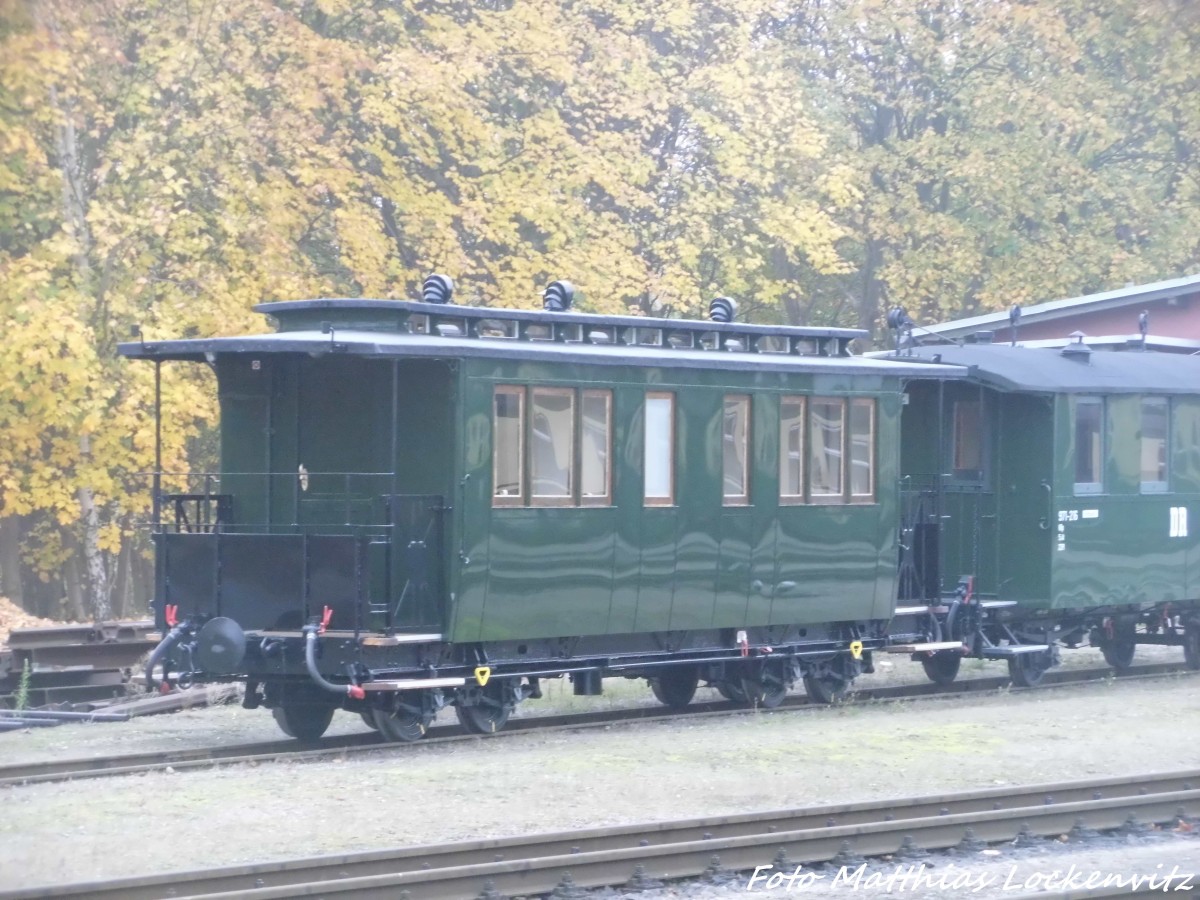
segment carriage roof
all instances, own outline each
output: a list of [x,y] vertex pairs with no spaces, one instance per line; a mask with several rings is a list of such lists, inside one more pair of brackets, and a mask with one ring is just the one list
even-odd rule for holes
[[1089,352],[1085,345],[1078,343],[1056,348],[981,343],[960,345],[947,344],[921,346],[889,358],[936,363],[967,367],[970,379],[1003,391],[1042,393],[1155,394],[1195,394],[1200,387],[1200,357],[1174,353],[1134,350]]
[[954,377],[963,374],[957,369],[915,360],[876,359],[851,355],[848,343],[866,333],[856,329],[815,328],[563,312],[504,310],[396,300],[324,299],[261,304],[255,309],[277,320],[280,329],[274,333],[178,340],[121,343],[119,351],[130,358],[201,361],[220,354],[325,353],[370,357],[480,358],[602,365],[809,372]]

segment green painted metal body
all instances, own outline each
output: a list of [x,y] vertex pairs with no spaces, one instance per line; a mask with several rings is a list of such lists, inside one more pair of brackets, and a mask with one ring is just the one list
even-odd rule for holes
[[[887,450],[898,438],[899,380],[876,377],[789,376],[729,371],[684,371],[641,367],[559,367],[536,363],[465,362],[462,408],[466,483],[461,494],[463,559],[451,560],[456,594],[449,629],[455,641],[485,641],[587,634],[620,634],[888,618],[891,610],[895,575],[895,462]],[[496,384],[601,387],[613,390],[614,504],[609,508],[492,508],[491,501],[491,402]],[[841,506],[781,506],[778,501],[779,395],[807,393],[879,397],[877,503]],[[669,507],[646,507],[643,500],[641,420],[647,390],[676,393],[676,503]],[[726,393],[752,394],[751,506],[721,506],[721,417]]]
[[[443,522],[439,605],[412,613],[401,604],[391,622],[378,612],[366,626],[437,630],[454,643],[884,619],[892,613],[896,562],[896,467],[900,386],[898,377],[697,370],[476,359],[406,359],[294,354],[222,356],[218,365],[222,414],[222,491],[234,495],[230,529],[341,534],[360,529],[385,533],[387,495],[438,494],[449,508]],[[492,508],[492,396],[495,384],[602,387],[613,391],[613,504],[609,507]],[[779,397],[785,394],[877,397],[876,503],[838,506],[778,504]],[[642,497],[642,414],[647,390],[676,392],[676,505],[647,508]],[[721,417],[726,393],[752,394],[751,506],[722,507]],[[391,577],[384,557],[369,559],[371,603],[395,608],[405,580],[403,548],[390,547]]]
[[1139,477],[1140,406],[1138,396],[1108,396],[1106,402],[1104,493],[1076,495],[1073,484],[1074,432],[1072,427],[1074,395],[1056,396],[1055,529],[1061,528],[1061,541],[1056,533],[1050,599],[1052,608],[1080,607],[1097,604],[1158,604],[1200,598],[1200,539],[1193,524],[1186,535],[1171,535],[1172,508],[1190,510],[1192,522],[1200,508],[1200,474],[1195,447],[1200,415],[1200,401],[1189,397],[1171,397],[1172,445],[1176,450],[1169,464],[1167,492],[1142,493]]

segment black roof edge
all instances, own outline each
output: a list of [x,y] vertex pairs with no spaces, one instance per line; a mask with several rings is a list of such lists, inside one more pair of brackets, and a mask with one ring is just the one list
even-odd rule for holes
[[[118,353],[132,359],[197,362],[212,361],[221,356],[263,354],[378,356],[376,345],[368,342],[347,344],[326,340],[280,338],[276,333],[258,336],[168,341],[127,342],[118,345]],[[805,356],[785,354],[732,355],[717,351],[696,351],[654,355],[654,364],[669,368],[730,368],[818,370],[825,371],[858,371],[882,376],[913,377],[916,360],[882,360],[866,356]],[[476,357],[519,359],[539,358],[560,363],[580,363],[598,365],[651,365],[646,359],[604,352],[603,348],[585,344],[544,343],[532,346],[504,341],[480,342],[474,339],[460,340],[453,346],[437,341],[415,340],[405,348],[404,356],[452,359]],[[965,367],[945,363],[940,373],[932,372],[930,377],[955,378],[966,375]],[[656,347],[629,348],[641,357],[653,353]],[[922,359],[920,368],[939,368],[935,363]]]

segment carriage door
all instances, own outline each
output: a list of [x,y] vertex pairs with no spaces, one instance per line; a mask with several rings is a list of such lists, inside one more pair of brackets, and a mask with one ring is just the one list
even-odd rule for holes
[[975,385],[945,384],[942,411],[942,451],[944,488],[938,513],[942,526],[940,530],[941,582],[944,591],[953,591],[961,576],[975,575],[975,591],[980,594],[994,596],[998,588],[996,562],[997,509],[993,479],[996,406],[994,393]]
[[440,495],[392,495],[387,498],[391,530],[391,572],[390,607],[386,612],[391,627],[403,629],[439,630],[441,626],[441,574],[444,504]]

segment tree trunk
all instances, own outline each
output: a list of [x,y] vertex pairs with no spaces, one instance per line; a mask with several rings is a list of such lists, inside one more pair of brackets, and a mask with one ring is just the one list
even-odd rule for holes
[[140,545],[133,554],[133,567],[134,578],[131,614],[135,618],[152,617],[152,608],[155,589],[155,565],[152,558],[147,558],[141,551]]
[[112,613],[116,619],[127,619],[127,610],[129,603],[128,591],[129,587],[130,549],[129,550],[130,539],[122,540],[121,548],[116,558],[116,568],[111,595],[112,599]]
[[[92,317],[94,339],[100,341],[107,324],[100,312],[103,299],[95,287],[91,262],[92,242],[88,217],[90,189],[86,173],[87,162],[73,115],[74,111],[71,100],[62,98],[54,85],[49,90],[49,106],[57,115],[60,123],[55,130],[55,146],[61,178],[62,215],[76,243],[74,261],[79,291],[97,301]],[[79,504],[84,559],[82,591],[87,610],[97,622],[111,618],[111,599],[104,557],[99,545],[100,516],[91,486],[79,485],[75,491]],[[59,27],[52,10],[35,4],[35,14],[58,43]],[[90,455],[90,438],[84,433],[79,440],[81,459],[86,460]]]
[[[83,552],[85,579],[83,590],[87,609],[93,619],[99,623],[112,618],[111,602],[105,561],[99,543],[99,533],[100,529],[99,514],[91,488],[79,487],[77,494],[81,511],[81,522],[83,530]],[[85,435],[80,442],[87,449],[88,440]]]
[[66,594],[64,608],[60,609],[55,617],[68,618],[79,622],[86,618],[83,599],[82,580],[77,556],[72,556],[66,562],[63,568],[63,575]]
[[875,342],[882,298],[882,285],[878,277],[878,271],[883,261],[883,243],[874,237],[868,237],[865,244],[865,259],[863,268],[861,293],[859,297],[858,320],[858,327],[869,331],[871,343]]
[[21,539],[20,519],[16,516],[0,517],[0,593],[22,608],[26,607],[21,575],[20,545]]

